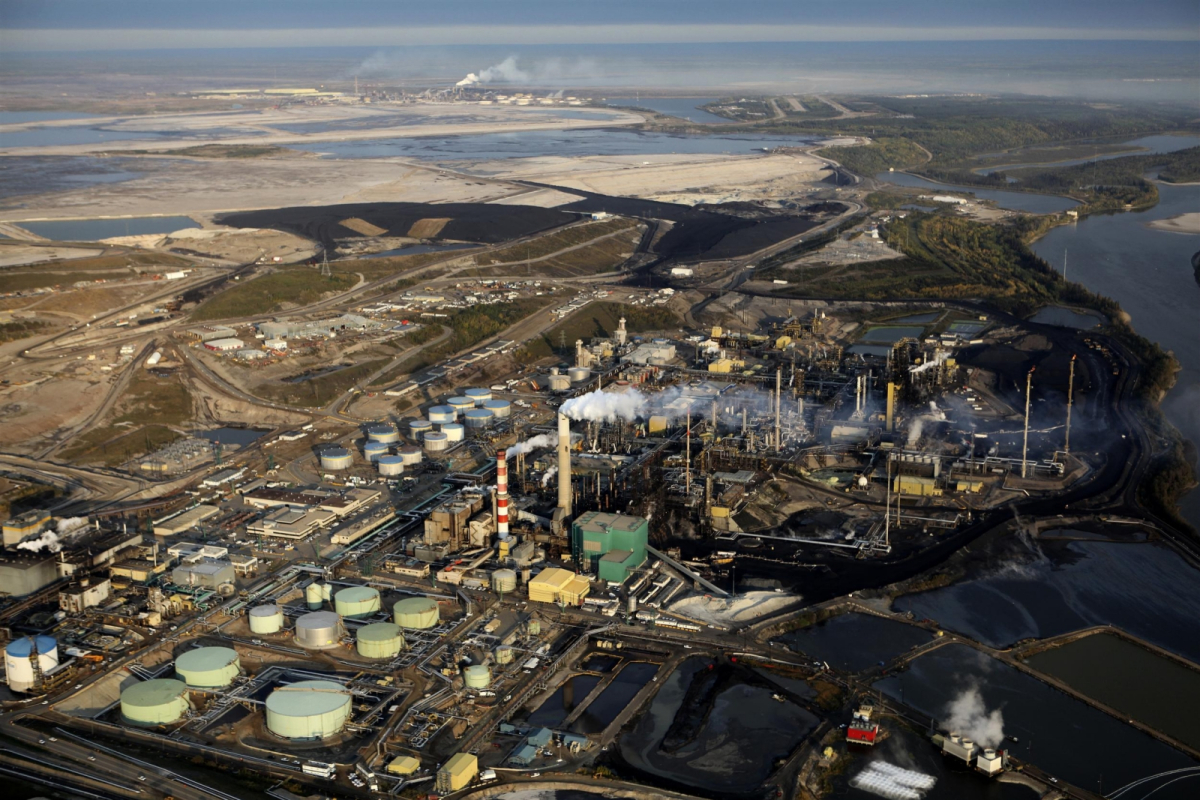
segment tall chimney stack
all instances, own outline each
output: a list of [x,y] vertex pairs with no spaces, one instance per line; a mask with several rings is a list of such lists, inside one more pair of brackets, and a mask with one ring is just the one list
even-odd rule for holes
[[571,443],[570,432],[570,420],[566,415],[558,413],[558,506],[563,512],[564,517],[570,517],[572,512],[572,492],[570,447]]
[[509,538],[509,527],[508,506],[509,500],[507,474],[506,451],[500,448],[497,452],[497,503],[496,528],[498,537],[503,540]]

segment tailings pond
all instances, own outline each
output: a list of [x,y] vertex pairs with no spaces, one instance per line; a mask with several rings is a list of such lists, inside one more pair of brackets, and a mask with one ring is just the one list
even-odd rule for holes
[[1032,668],[1058,679],[1081,693],[1195,748],[1200,749],[1200,672],[1113,634],[1094,634],[1033,656],[1026,661]]
[[184,229],[201,227],[193,219],[183,216],[165,216],[104,219],[62,220],[31,222],[16,222],[19,226],[39,236],[56,241],[97,241],[108,238],[138,235],[165,234]]
[[574,732],[584,734],[600,733],[612,723],[641,689],[649,683],[659,668],[659,664],[641,662],[629,663],[616,674],[609,685],[588,706],[571,727]]
[[580,674],[569,677],[541,706],[529,716],[527,721],[531,725],[540,727],[557,728],[589,695],[601,681],[600,675]]
[[813,658],[827,662],[836,669],[851,672],[858,672],[888,661],[912,648],[930,641],[932,637],[929,631],[899,622],[865,614],[851,613],[835,617],[816,625],[789,633],[775,640],[784,643],[790,650],[802,652]]
[[1189,589],[1198,585],[1199,575],[1171,549],[1157,543],[1122,543],[1095,541],[1045,542],[1039,542],[1026,558],[986,563],[966,579],[948,587],[896,598],[892,608],[935,620],[943,627],[994,647],[1006,647],[1024,638],[1045,638],[1097,625],[1112,625],[1200,664],[1200,638],[1196,634],[1196,620],[1200,619],[1200,593]]
[[[951,644],[916,659],[908,670],[874,683],[875,688],[935,718],[942,727],[951,726],[985,746],[1004,744],[1014,755],[1084,789],[1110,791],[1138,779],[1170,770],[1198,765],[1187,756],[1144,733],[1005,664],[964,645]],[[1163,787],[1154,797],[1158,800],[1181,800],[1195,797],[1194,788],[1182,783]],[[950,704],[956,703],[960,714],[955,722]]]
[[677,784],[719,792],[739,793],[752,791],[771,775],[779,759],[786,758],[818,723],[817,716],[788,700],[775,700],[770,685],[744,682],[738,675],[718,676],[720,670],[729,670],[728,665],[710,670],[711,660],[695,656],[685,661],[664,682],[649,708],[619,742],[620,756],[630,767]]
[[[0,200],[11,198],[75,189],[90,185],[125,182],[140,177],[147,171],[146,162],[130,158],[119,158],[14,156],[0,159]],[[3,203],[6,208],[20,207],[19,203]],[[163,162],[157,162],[160,169]],[[169,164],[175,162],[164,160]]]
[[895,172],[885,172],[875,175],[876,180],[901,186],[926,189],[932,192],[956,192],[973,194],[977,199],[994,201],[1001,208],[1037,214],[1059,213],[1079,205],[1078,201],[1059,196],[996,190],[967,186],[959,186],[934,182],[907,173]]
[[197,437],[203,439],[226,446],[244,447],[252,443],[268,433],[270,431],[245,428],[223,427],[197,433]]
[[721,98],[704,97],[660,98],[620,97],[622,98],[606,98],[605,102],[611,106],[648,109],[660,113],[699,123],[717,123],[730,124],[732,121],[699,108],[717,101]]

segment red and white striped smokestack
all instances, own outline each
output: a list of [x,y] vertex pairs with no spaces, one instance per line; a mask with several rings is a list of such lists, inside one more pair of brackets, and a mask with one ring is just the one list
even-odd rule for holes
[[500,539],[507,539],[509,535],[508,508],[509,497],[508,493],[506,451],[502,449],[497,451],[497,533]]

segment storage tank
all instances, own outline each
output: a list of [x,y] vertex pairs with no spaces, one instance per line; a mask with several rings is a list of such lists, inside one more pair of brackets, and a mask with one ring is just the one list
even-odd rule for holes
[[412,597],[398,601],[394,606],[394,621],[403,628],[421,630],[436,627],[439,622],[440,616],[437,602],[431,598],[419,597]]
[[175,660],[175,674],[190,687],[203,688],[215,688],[229,686],[240,671],[240,663],[238,654],[234,649],[226,647],[202,647],[185,652]]
[[366,586],[351,586],[338,591],[334,597],[334,604],[337,614],[346,618],[361,618],[378,612],[381,607],[380,594],[377,589]]
[[409,421],[409,436],[411,441],[418,442],[422,441],[424,434],[433,430],[433,423],[428,420],[422,419]]
[[393,444],[399,442],[399,434],[395,427],[389,423],[375,423],[367,426],[366,432],[369,440],[389,444]]
[[492,399],[492,394],[489,389],[481,388],[468,388],[463,392],[463,396],[471,399],[476,407],[482,407],[487,401]]
[[404,472],[404,461],[402,457],[398,455],[384,455],[376,462],[381,476],[385,476],[392,477],[400,475]]
[[489,668],[485,665],[472,665],[467,667],[463,671],[464,683],[467,688],[476,689],[485,689],[490,685],[491,679],[491,673]]
[[503,419],[508,418],[511,414],[511,402],[501,399],[491,399],[484,403],[482,407],[492,412],[495,419]]
[[548,379],[548,383],[549,389],[557,391],[566,390],[570,388],[570,380],[569,376],[560,374],[558,368],[552,368],[551,373]]
[[428,418],[431,423],[436,423],[441,424],[454,422],[457,416],[456,410],[452,407],[448,405],[438,405],[431,407],[428,411]]
[[297,644],[302,647],[309,649],[329,649],[338,647],[343,630],[341,620],[336,613],[329,611],[316,611],[303,615],[297,619],[294,636]]
[[426,452],[433,453],[438,453],[443,452],[449,448],[448,436],[444,433],[438,432],[427,432],[424,437],[424,444]]
[[492,590],[498,593],[511,593],[515,591],[517,586],[517,577],[516,572],[510,569],[499,569],[494,572],[491,577]]
[[388,659],[393,658],[403,649],[404,639],[400,626],[387,622],[379,622],[364,626],[358,630],[356,640],[358,653],[365,658],[380,659]]
[[449,399],[446,404],[455,410],[456,414],[461,414],[476,406],[473,400],[464,396],[456,396]]
[[465,429],[463,425],[458,423],[449,423],[441,425],[441,432],[446,435],[448,443],[462,442],[465,437]]
[[474,408],[465,412],[463,416],[463,420],[466,427],[472,429],[480,429],[485,428],[491,425],[494,419],[492,412],[485,408]]
[[134,684],[121,692],[120,699],[122,714],[127,722],[137,725],[157,725],[174,723],[180,720],[192,706],[188,697],[188,687],[183,681],[172,679],[155,679]]
[[368,441],[364,446],[364,455],[368,462],[373,462],[377,461],[382,457],[388,455],[390,450],[389,445],[381,442],[373,441]]
[[261,634],[275,634],[282,630],[284,623],[284,614],[282,608],[277,605],[270,604],[254,607],[248,612],[250,632]]
[[411,445],[402,447],[398,450],[398,454],[405,466],[419,465],[423,458],[423,454],[420,448]]
[[572,367],[568,369],[568,377],[571,383],[578,383],[586,381],[590,378],[591,370],[586,367]]
[[310,610],[319,610],[330,597],[330,590],[327,585],[323,585],[317,581],[314,581],[308,585],[305,592],[306,602]]
[[52,636],[38,635],[34,637],[27,636],[11,641],[5,649],[5,660],[7,679],[10,689],[15,692],[28,692],[33,688],[35,680],[33,665],[31,657],[35,641],[38,653],[38,664],[42,672],[46,673],[58,665],[59,660],[56,640]]
[[322,739],[335,735],[343,730],[352,710],[352,696],[341,684],[326,680],[309,680],[294,683],[274,690],[266,699],[266,721],[268,730],[278,736],[289,739]]
[[510,663],[514,660],[515,650],[509,645],[501,645],[494,649],[494,656],[495,660],[498,665],[506,665]]
[[352,459],[350,451],[343,447],[335,446],[323,450],[320,455],[320,464],[322,469],[327,470],[341,470],[348,469],[352,463]]
[[527,626],[528,634],[532,636],[540,635],[541,631],[540,620],[533,619],[528,622]]

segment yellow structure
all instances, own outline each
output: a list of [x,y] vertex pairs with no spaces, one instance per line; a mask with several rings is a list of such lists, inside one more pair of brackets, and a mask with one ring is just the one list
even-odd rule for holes
[[887,385],[886,415],[885,422],[886,431],[890,433],[894,431],[895,397],[897,387],[896,383],[890,382]]
[[587,580],[562,568],[547,568],[529,582],[528,589],[530,601],[560,604],[578,606],[590,591],[590,585]]
[[782,350],[789,346],[793,341],[792,337],[785,335],[777,338],[775,342],[775,349]]
[[731,373],[735,366],[735,362],[727,358],[721,358],[707,364],[709,373]]
[[718,326],[714,326],[712,329],[711,338],[715,339],[719,339],[723,335],[723,331],[722,327]]
[[936,486],[936,479],[917,476],[897,476],[894,481],[893,491],[899,494],[933,497],[938,497],[942,495],[942,490]]
[[650,417],[648,429],[649,433],[659,433],[666,430],[668,423],[668,418],[665,416],[656,415]]
[[478,773],[478,761],[476,756],[468,753],[456,753],[438,771],[436,781],[436,788],[438,792],[444,794],[462,789],[469,785]]
[[396,758],[389,763],[386,770],[390,774],[405,776],[413,774],[420,768],[420,764],[419,760],[411,756],[405,755]]
[[729,507],[713,505],[710,510],[713,517],[729,517]]
[[956,491],[960,493],[976,493],[982,491],[984,485],[982,481],[968,480],[957,480],[955,484]]

